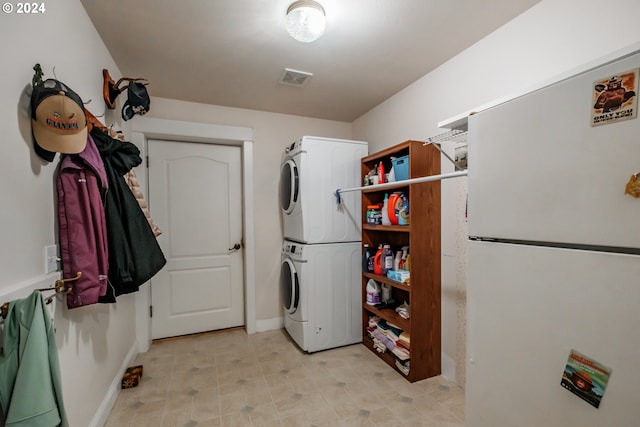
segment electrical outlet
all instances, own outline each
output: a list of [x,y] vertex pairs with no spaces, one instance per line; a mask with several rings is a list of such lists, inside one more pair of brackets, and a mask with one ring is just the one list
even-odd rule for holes
[[50,245],[45,247],[45,272],[46,274],[58,271],[58,262],[57,249],[57,245]]

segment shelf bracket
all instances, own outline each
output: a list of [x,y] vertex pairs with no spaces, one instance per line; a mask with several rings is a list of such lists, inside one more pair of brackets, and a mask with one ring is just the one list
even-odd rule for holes
[[466,142],[467,132],[466,130],[458,129],[453,129],[451,130],[432,137],[427,138],[423,146],[429,145],[431,144],[455,166],[456,166],[455,160],[451,158],[448,154],[441,149],[440,144],[442,142],[455,141],[453,142],[462,143]]

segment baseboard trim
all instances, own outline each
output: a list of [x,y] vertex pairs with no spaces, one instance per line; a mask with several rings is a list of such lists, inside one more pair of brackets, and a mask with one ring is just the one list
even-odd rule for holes
[[121,390],[121,385],[122,377],[128,367],[132,365],[138,353],[137,348],[138,350],[137,342],[134,342],[110,386],[103,400],[99,406],[89,426],[90,427],[100,427],[104,426]]
[[442,376],[456,383],[456,377],[455,360],[443,352],[441,354],[441,366]]
[[267,331],[280,329],[284,328],[284,322],[282,317],[275,318],[262,320],[256,320],[256,332],[263,332]]

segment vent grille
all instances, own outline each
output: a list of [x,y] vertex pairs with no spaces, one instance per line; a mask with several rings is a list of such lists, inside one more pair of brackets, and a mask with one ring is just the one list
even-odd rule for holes
[[280,83],[283,84],[301,87],[307,84],[313,75],[312,73],[296,70],[285,68],[280,78]]

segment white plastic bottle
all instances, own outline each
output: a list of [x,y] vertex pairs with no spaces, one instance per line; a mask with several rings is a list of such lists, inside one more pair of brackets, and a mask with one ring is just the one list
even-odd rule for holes
[[393,270],[395,270],[396,271],[400,269],[400,262],[402,257],[402,253],[401,251],[397,251],[393,262]]
[[388,302],[391,298],[391,286],[388,284],[382,284],[381,286],[382,302]]
[[394,167],[392,166],[388,174],[388,178],[387,182],[396,182],[395,175]]
[[381,215],[382,213],[382,225],[391,225],[391,223],[388,214],[388,193],[385,193],[382,210]]
[[366,303],[369,305],[375,305],[381,303],[381,290],[380,286],[377,282],[370,278],[367,283],[366,290]]

